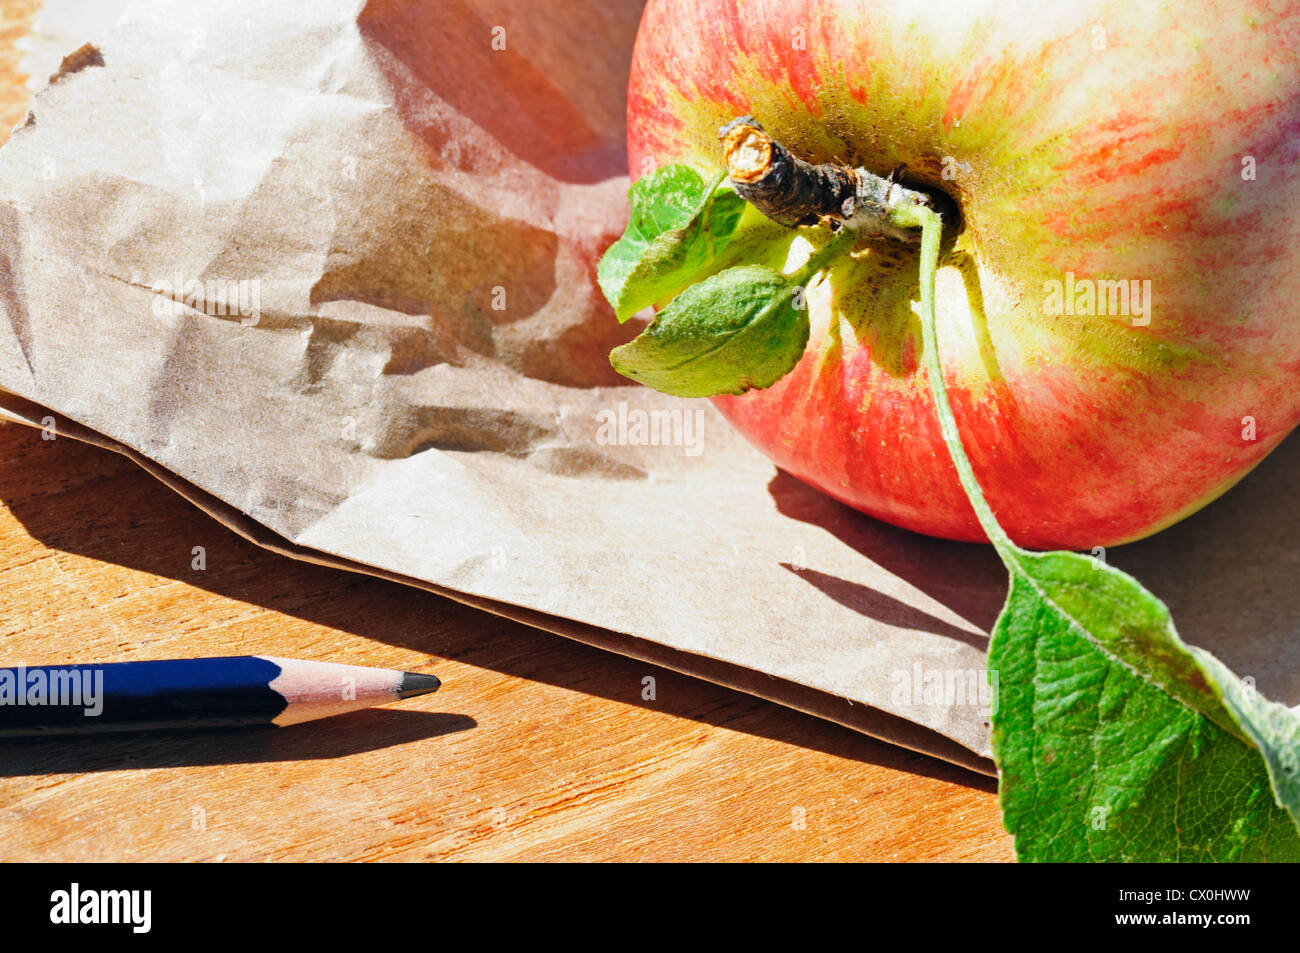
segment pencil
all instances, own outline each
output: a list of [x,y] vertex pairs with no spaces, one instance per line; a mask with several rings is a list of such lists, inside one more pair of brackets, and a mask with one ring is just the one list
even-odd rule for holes
[[264,656],[241,656],[157,661],[0,668],[0,737],[271,725],[283,727],[437,691],[441,683],[434,675]]

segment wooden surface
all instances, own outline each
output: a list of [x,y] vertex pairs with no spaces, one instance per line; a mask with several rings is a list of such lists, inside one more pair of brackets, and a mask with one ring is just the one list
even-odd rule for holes
[[[754,698],[594,649],[395,584],[284,559],[246,543],[115,454],[16,425],[1,424],[0,443],[0,664],[53,664],[255,652],[433,672],[445,681],[441,693],[394,706],[290,729],[173,736],[0,742],[0,860],[1009,860],[1012,843],[1000,826],[992,781]],[[36,3],[0,2],[0,111],[5,130],[22,117],[25,101],[13,48]],[[654,700],[641,698],[646,675],[656,678]],[[193,568],[197,546],[205,547],[206,569]]]

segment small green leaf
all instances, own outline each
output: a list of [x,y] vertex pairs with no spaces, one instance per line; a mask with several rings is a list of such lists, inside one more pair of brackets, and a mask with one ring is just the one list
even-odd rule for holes
[[663,167],[635,182],[629,193],[633,210],[625,234],[605,252],[598,266],[598,282],[621,322],[652,304],[675,296],[695,280],[733,236],[746,204],[732,189],[722,186],[723,173],[707,184],[693,168],[677,165]]
[[1015,835],[1018,859],[1029,861],[1217,861],[1300,860],[1300,719],[1289,709],[1261,698],[1210,654],[1182,643],[1164,604],[1131,577],[1092,559],[1068,552],[1031,553],[1016,547],[999,525],[972,470],[951,411],[938,352],[934,297],[940,228],[938,216],[926,209],[898,209],[896,224],[922,227],[921,314],[928,375],[942,432],[961,483],[982,526],[1010,572],[1010,591],[989,643],[988,670],[997,692],[992,718],[994,755],[1000,771],[999,796],[1006,828]]
[[703,397],[721,394],[740,394],[750,389],[768,387],[791,370],[805,351],[810,327],[801,286],[771,269],[753,265],[729,268],[688,288],[658,312],[652,323],[636,339],[611,351],[610,360],[619,373],[663,392],[681,397]]

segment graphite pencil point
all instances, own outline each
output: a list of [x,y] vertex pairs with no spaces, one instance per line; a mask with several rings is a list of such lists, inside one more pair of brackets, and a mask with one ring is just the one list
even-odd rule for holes
[[437,677],[427,674],[408,672],[403,672],[399,686],[396,693],[398,698],[404,699],[434,692],[440,688],[441,682]]

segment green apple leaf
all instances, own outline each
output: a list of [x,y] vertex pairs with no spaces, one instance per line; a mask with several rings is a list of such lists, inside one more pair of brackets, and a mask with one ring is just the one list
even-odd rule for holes
[[703,397],[721,394],[740,394],[752,388],[766,388],[790,371],[802,356],[809,337],[810,326],[800,287],[784,275],[767,268],[752,265],[729,268],[688,288],[658,312],[650,325],[634,340],[611,351],[610,362],[619,373],[668,394],[684,397]]
[[1263,699],[1210,654],[1180,641],[1166,607],[1132,577],[1090,558],[1067,552],[1032,553],[1015,546],[997,522],[971,469],[948,402],[937,346],[933,294],[941,224],[933,211],[900,209],[898,223],[922,227],[921,319],[928,374],[942,431],[961,482],[981,524],[1011,574],[1009,595],[991,637],[988,661],[999,691],[992,715],[993,747],[1000,774],[999,793],[1005,826],[1015,837],[1018,858],[1027,861],[1207,861],[1300,860],[1300,720],[1289,709]]
[[[1021,861],[1257,861],[1300,859],[1300,839],[1295,822],[1297,801],[1285,769],[1273,771],[1295,757],[1297,720],[1287,709],[1262,700],[1208,654],[1181,644],[1165,607],[1133,578],[1074,553],[1020,554],[1009,597],[993,633],[987,667],[998,675],[999,702],[993,716],[993,745],[1000,772],[999,795],[1005,826],[1014,836]],[[1158,681],[1180,672],[1182,687],[1169,690]],[[1245,704],[1224,705],[1224,696],[1240,698]]]
[[841,229],[789,276],[760,265],[740,265],[725,269],[688,287],[658,312],[652,322],[636,339],[611,351],[611,365],[623,375],[668,394],[689,398],[743,393],[751,389],[768,387],[792,370],[804,353],[811,330],[804,297],[808,283],[852,249],[857,237],[849,229]]
[[671,298],[688,286],[710,265],[735,232],[746,204],[733,190],[722,184],[726,173],[720,173],[707,184],[696,170],[686,166],[670,165],[659,169],[634,183],[629,192],[632,208],[629,224],[623,236],[605,252],[599,264],[597,277],[601,288],[621,323],[652,304]]

